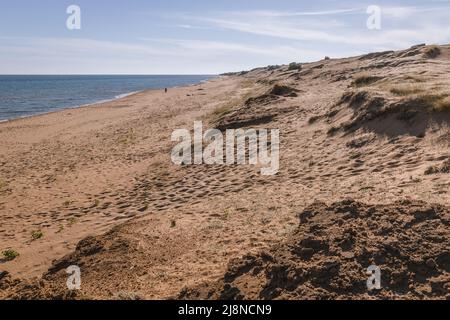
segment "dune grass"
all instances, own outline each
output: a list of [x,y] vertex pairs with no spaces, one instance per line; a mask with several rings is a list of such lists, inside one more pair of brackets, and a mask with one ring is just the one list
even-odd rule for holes
[[42,231],[40,230],[36,230],[38,231],[33,231],[31,237],[32,235],[32,239],[35,240],[41,239],[44,235]]
[[2,252],[4,259],[8,261],[11,261],[18,257],[20,254],[16,251],[12,249],[9,249]]
[[399,96],[408,96],[418,94],[424,91],[423,89],[417,86],[413,86],[409,85],[411,86],[399,86],[391,88],[390,91],[393,94]]
[[288,71],[300,70],[302,69],[302,65],[298,63],[294,62],[293,62],[291,63],[290,63],[288,67]]
[[441,49],[437,46],[434,45],[427,48],[424,53],[424,57],[427,58],[433,59],[437,57],[441,54]]

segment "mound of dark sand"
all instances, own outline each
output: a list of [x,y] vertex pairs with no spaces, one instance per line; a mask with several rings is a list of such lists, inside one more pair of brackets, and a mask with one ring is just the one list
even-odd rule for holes
[[[284,242],[274,246],[271,250],[255,255],[248,255],[239,260],[231,261],[227,271],[217,283],[201,285],[197,287],[184,289],[178,297],[182,299],[446,299],[450,298],[450,239],[448,235],[449,230],[450,208],[438,205],[432,205],[422,202],[400,201],[390,205],[366,205],[349,199],[329,206],[323,203],[315,203],[299,215],[300,223],[297,230]],[[381,289],[369,291],[367,287],[367,267],[375,265],[381,269]]]
[[[55,261],[46,273],[38,280],[24,280],[14,279],[7,273],[0,276],[0,299],[28,300],[45,299],[69,300],[76,299],[95,299],[97,292],[107,292],[111,297],[116,299],[121,297],[114,296],[114,292],[118,292],[130,285],[134,285],[136,281],[136,270],[133,270],[132,258],[140,256],[135,244],[131,243],[121,235],[123,231],[119,226],[99,237],[88,237],[80,241],[73,252]],[[69,276],[66,272],[66,268],[73,265],[79,266],[82,271],[82,286],[85,291],[68,291],[66,284]],[[141,273],[145,271],[147,262],[143,256],[142,265],[138,266]],[[89,292],[86,296],[85,292]]]

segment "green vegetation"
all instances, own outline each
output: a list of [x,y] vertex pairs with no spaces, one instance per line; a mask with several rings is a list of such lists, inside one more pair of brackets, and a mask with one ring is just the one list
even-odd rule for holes
[[220,119],[227,115],[228,114],[232,111],[232,107],[228,104],[223,106],[218,108],[219,109],[214,110],[213,114],[212,114],[215,119]]
[[63,205],[64,207],[68,207],[74,202],[70,200],[66,200],[67,201],[64,201]]
[[130,129],[128,132],[123,134],[118,137],[117,141],[119,144],[126,145],[134,144],[136,140],[136,134],[135,134],[133,129]]
[[288,71],[291,71],[298,70],[298,71],[302,69],[302,65],[298,63],[294,62],[293,62],[291,63],[290,63],[288,67]]
[[444,97],[440,99],[434,104],[433,110],[436,111],[450,111],[450,100],[448,97]]
[[55,233],[57,234],[61,233],[64,229],[64,226],[62,225],[60,225],[58,229]]
[[71,217],[69,220],[69,226],[71,226],[75,224],[77,220],[75,217]]
[[7,261],[11,261],[18,257],[20,255],[17,251],[10,249],[7,250],[2,252],[2,253],[4,257]]

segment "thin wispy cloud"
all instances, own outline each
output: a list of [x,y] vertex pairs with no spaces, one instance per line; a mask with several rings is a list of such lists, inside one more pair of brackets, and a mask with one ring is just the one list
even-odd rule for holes
[[[312,23],[285,18],[290,17],[301,16],[301,13],[287,13],[276,11],[252,11],[236,13],[232,12],[223,12],[216,17],[190,17],[195,21],[204,23],[214,28],[261,36],[299,41],[306,41],[360,46],[401,48],[419,42],[445,42],[450,40],[450,26],[447,20],[450,7],[433,8],[427,7],[395,7],[382,7],[385,28],[378,31],[368,31],[366,25],[367,13],[359,8],[329,11],[305,12],[303,16],[316,16]],[[359,15],[351,21],[339,22],[327,19],[326,15],[344,15],[351,13]]]
[[366,9],[363,7],[356,8],[352,8],[346,9],[335,10],[313,11],[305,12],[275,11],[266,10],[252,11],[248,11],[244,13],[242,12],[232,12],[233,14],[238,15],[242,14],[243,15],[255,17],[290,17],[313,16],[322,16],[337,15],[348,14],[363,13]]

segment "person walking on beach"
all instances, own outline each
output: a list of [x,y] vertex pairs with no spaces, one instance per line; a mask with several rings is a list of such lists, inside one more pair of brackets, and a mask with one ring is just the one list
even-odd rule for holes
[[166,89],[165,87],[165,93],[169,92],[168,91],[167,87]]

